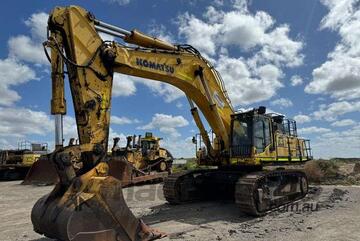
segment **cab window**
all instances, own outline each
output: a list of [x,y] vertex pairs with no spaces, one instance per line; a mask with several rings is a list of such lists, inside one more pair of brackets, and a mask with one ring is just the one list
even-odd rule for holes
[[264,152],[265,146],[265,134],[264,129],[265,127],[263,119],[257,118],[254,120],[254,145],[256,149],[256,152],[259,153]]
[[259,117],[254,120],[254,145],[256,148],[257,153],[259,153],[264,152],[265,148],[269,145],[271,144],[271,139],[270,120],[268,119],[263,117]]
[[252,120],[249,118],[243,119],[235,119],[233,120],[232,141],[231,152],[232,156],[248,156],[251,154],[252,136]]

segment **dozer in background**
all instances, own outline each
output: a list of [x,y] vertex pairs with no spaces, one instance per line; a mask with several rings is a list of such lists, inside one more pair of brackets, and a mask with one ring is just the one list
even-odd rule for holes
[[[119,147],[118,144],[121,138],[114,138],[114,144],[110,155],[118,161],[109,161],[109,175],[113,176],[122,181],[122,185],[123,187],[135,184],[141,184],[139,183],[162,181],[171,173],[171,168],[173,160],[173,157],[169,151],[164,148],[160,147],[160,141],[162,138],[154,137],[151,132],[147,132],[144,137],[134,135],[134,136],[127,136],[127,142],[125,147]],[[124,163],[119,163],[119,159],[123,160]]]
[[[122,187],[138,184],[163,181],[171,172],[173,157],[167,149],[160,147],[160,141],[162,138],[154,137],[151,132],[147,132],[144,137],[134,135],[127,137],[127,143],[125,147],[119,147],[120,138],[114,138],[114,144],[108,156],[116,157],[117,162],[110,158],[109,165],[109,175],[110,175],[122,181]],[[59,178],[54,167],[45,156],[42,158],[38,156],[38,160],[36,161],[28,172],[22,184],[25,185],[52,185],[58,182]],[[71,138],[69,145],[74,145],[74,140]]]
[[46,154],[48,151],[48,147],[46,143],[41,144],[39,143],[32,143],[28,141],[22,141],[18,143],[18,148],[16,149],[0,150],[0,180],[18,180],[23,179],[31,167],[39,158],[42,154]]

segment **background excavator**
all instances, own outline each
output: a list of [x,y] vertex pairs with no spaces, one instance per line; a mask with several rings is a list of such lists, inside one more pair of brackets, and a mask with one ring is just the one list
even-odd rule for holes
[[33,164],[39,159],[41,155],[48,153],[48,148],[47,143],[33,143],[26,141],[22,141],[18,143],[18,149],[12,149],[0,150],[0,180],[14,180],[23,179]]
[[[231,198],[237,203],[241,211],[254,215],[263,215],[277,207],[301,198],[306,195],[308,187],[306,176],[302,171],[281,169],[272,171],[265,171],[261,168],[267,164],[277,164],[302,163],[312,158],[307,140],[297,138],[295,122],[287,120],[282,116],[267,114],[263,107],[246,112],[235,112],[232,107],[220,75],[208,61],[194,48],[188,45],[174,45],[141,33],[136,30],[128,31],[96,19],[94,15],[77,6],[55,7],[50,15],[48,23],[49,37],[44,46],[51,49],[51,54],[46,54],[51,62],[52,76],[52,91],[51,112],[55,117],[56,150],[45,157],[49,163],[53,164],[58,174],[60,181],[51,193],[43,197],[34,205],[31,216],[34,230],[51,238],[76,241],[85,240],[151,240],[162,237],[163,233],[153,230],[133,215],[127,206],[122,195],[121,181],[109,175],[109,163],[115,162],[126,171],[129,163],[118,157],[106,155],[108,142],[113,74],[115,72],[161,81],[172,85],[182,90],[188,98],[192,114],[205,144],[198,158],[199,164],[216,167],[212,168],[171,174],[164,182],[164,195],[168,202],[176,204],[202,199]],[[62,116],[66,114],[66,106],[64,96],[64,74],[68,76],[73,100],[79,139],[79,145],[63,146],[62,139]],[[97,32],[103,32],[122,39],[129,44],[103,41]],[[216,136],[211,141],[202,122],[198,109],[199,108]]]

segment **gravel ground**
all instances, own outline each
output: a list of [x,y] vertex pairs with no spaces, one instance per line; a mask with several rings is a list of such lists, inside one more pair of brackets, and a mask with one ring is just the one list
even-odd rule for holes
[[[284,207],[277,211],[260,218],[249,217],[237,211],[236,206],[229,202],[214,202],[198,203],[175,206],[168,205],[162,195],[162,188],[161,184],[127,188],[123,193],[129,206],[136,215],[143,218],[145,222],[156,228],[168,233],[168,237],[161,240],[282,240],[286,241],[309,240],[339,241],[360,240],[360,186],[312,186],[306,198],[291,206]],[[33,232],[30,217],[31,208],[38,198],[51,191],[52,187],[21,186],[19,181],[0,182],[0,219],[0,241],[51,241]]]

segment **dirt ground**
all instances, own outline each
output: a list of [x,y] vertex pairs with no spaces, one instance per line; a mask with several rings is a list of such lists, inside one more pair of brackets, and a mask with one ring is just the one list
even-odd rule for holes
[[[136,215],[143,218],[146,223],[168,233],[168,237],[161,240],[284,240],[288,241],[303,240],[337,240],[360,240],[360,186],[313,186],[306,198],[291,206],[284,207],[277,211],[260,218],[249,217],[236,210],[236,205],[229,202],[212,202],[189,204],[178,206],[172,206],[167,204],[162,195],[162,188],[161,184],[127,188],[123,193],[129,206]],[[21,186],[18,181],[0,183],[0,241],[51,241],[39,235],[33,231],[30,219],[30,211],[36,200],[50,191],[53,187]]]

